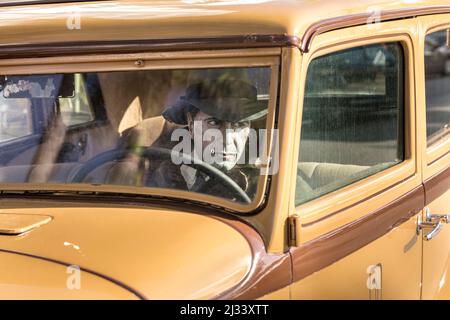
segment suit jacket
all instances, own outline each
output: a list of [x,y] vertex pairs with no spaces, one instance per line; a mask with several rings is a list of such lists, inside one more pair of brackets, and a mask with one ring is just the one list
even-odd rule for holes
[[[151,170],[146,180],[145,185],[151,187],[168,188],[203,193],[232,200],[236,200],[236,195],[218,179],[214,180],[205,173],[191,166],[185,165],[177,165],[168,159],[159,163],[158,167],[153,170]],[[236,167],[225,173],[233,180],[252,198],[255,196],[256,192],[259,175],[259,170],[251,167]]]

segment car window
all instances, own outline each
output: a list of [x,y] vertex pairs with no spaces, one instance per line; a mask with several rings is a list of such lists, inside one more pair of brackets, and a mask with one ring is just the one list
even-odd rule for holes
[[403,51],[401,45],[396,42],[358,47],[326,55],[315,59],[310,63],[307,75],[303,108],[301,136],[297,174],[296,205],[304,203],[399,163],[404,159],[404,149],[403,132],[404,128],[403,59]]
[[426,108],[427,145],[429,146],[448,138],[450,131],[450,46],[447,46],[447,36],[446,31],[437,31],[426,36],[425,63]]
[[33,125],[31,109],[31,102],[27,99],[10,99],[6,100],[0,92],[0,143],[29,135],[33,133]]
[[69,126],[73,126],[82,124],[90,122],[94,120],[94,116],[90,102],[90,99],[87,93],[86,89],[86,85],[82,74],[74,74],[74,88],[72,96],[64,97],[59,97],[59,102],[62,119],[65,125]]
[[[250,204],[256,195],[262,176],[266,174],[264,167],[267,120],[272,82],[272,66],[254,67],[149,70],[64,74],[22,75],[4,76],[1,90],[5,95],[2,108],[9,111],[7,124],[11,126],[12,119],[17,122],[8,132],[2,133],[6,138],[28,132],[26,119],[25,114],[31,107],[39,114],[42,138],[20,156],[20,161],[11,160],[0,169],[0,183],[39,183],[43,185],[53,183],[82,184],[101,186],[130,186],[142,189],[172,189],[205,194],[237,202]],[[104,121],[92,121],[94,117],[92,110],[104,110]],[[79,125],[90,122],[89,126]],[[76,125],[76,130],[69,129]]]

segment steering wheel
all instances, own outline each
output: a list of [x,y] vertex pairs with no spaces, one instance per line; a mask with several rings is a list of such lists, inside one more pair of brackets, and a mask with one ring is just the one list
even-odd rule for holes
[[[207,190],[207,187],[214,181],[218,180],[222,182],[225,187],[238,197],[240,201],[249,204],[251,200],[245,191],[233,180],[223,172],[209,164],[197,158],[194,163],[192,156],[180,153],[172,153],[172,150],[155,147],[148,147],[146,148],[142,148],[142,152],[139,153],[139,156],[149,159],[167,160],[173,157],[177,158],[182,163],[190,163],[190,165],[208,175],[211,179],[208,180],[201,190]],[[115,149],[104,152],[85,162],[71,180],[71,183],[82,183],[89,173],[100,166],[111,161],[122,159],[133,151],[125,149]]]

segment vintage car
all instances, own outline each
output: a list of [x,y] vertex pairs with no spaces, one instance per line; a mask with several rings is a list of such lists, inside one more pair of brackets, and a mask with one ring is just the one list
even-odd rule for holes
[[411,1],[369,0],[356,2],[325,0],[170,0],[153,1],[135,0],[95,1],[5,0],[0,5],[0,299],[450,299],[450,134],[450,77],[446,59],[432,60],[450,50],[450,5],[444,0]]

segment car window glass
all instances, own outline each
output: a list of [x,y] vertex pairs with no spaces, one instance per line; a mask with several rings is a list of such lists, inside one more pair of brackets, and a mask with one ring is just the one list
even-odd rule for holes
[[87,93],[84,79],[82,74],[74,74],[74,86],[73,95],[70,97],[59,97],[59,102],[62,119],[65,125],[69,126],[73,126],[90,122],[94,120],[94,115],[90,103],[89,97]]
[[429,146],[447,139],[450,132],[450,46],[447,46],[447,31],[439,31],[427,35],[425,41],[425,69],[426,103],[426,113],[427,145]]
[[0,143],[29,135],[33,132],[33,124],[31,110],[31,102],[27,99],[5,99],[1,93],[0,95]]
[[403,134],[404,122],[403,111],[404,107],[403,86],[403,51],[400,44],[391,43],[357,47],[319,57],[310,63],[307,75],[302,120],[301,138],[297,174],[296,205],[304,203],[399,163],[404,159],[404,147]]
[[20,75],[2,76],[1,91],[4,96],[2,110],[8,111],[8,131],[0,131],[5,139],[29,132],[26,115],[31,109],[36,117],[40,139],[30,140],[16,152],[9,150],[0,164],[0,183],[14,183],[71,184],[130,186],[142,189],[157,188],[187,191],[205,194],[241,203],[250,203],[256,195],[261,176],[265,174],[264,166],[267,124],[271,88],[272,66],[254,67],[180,69],[98,72],[66,74]]

